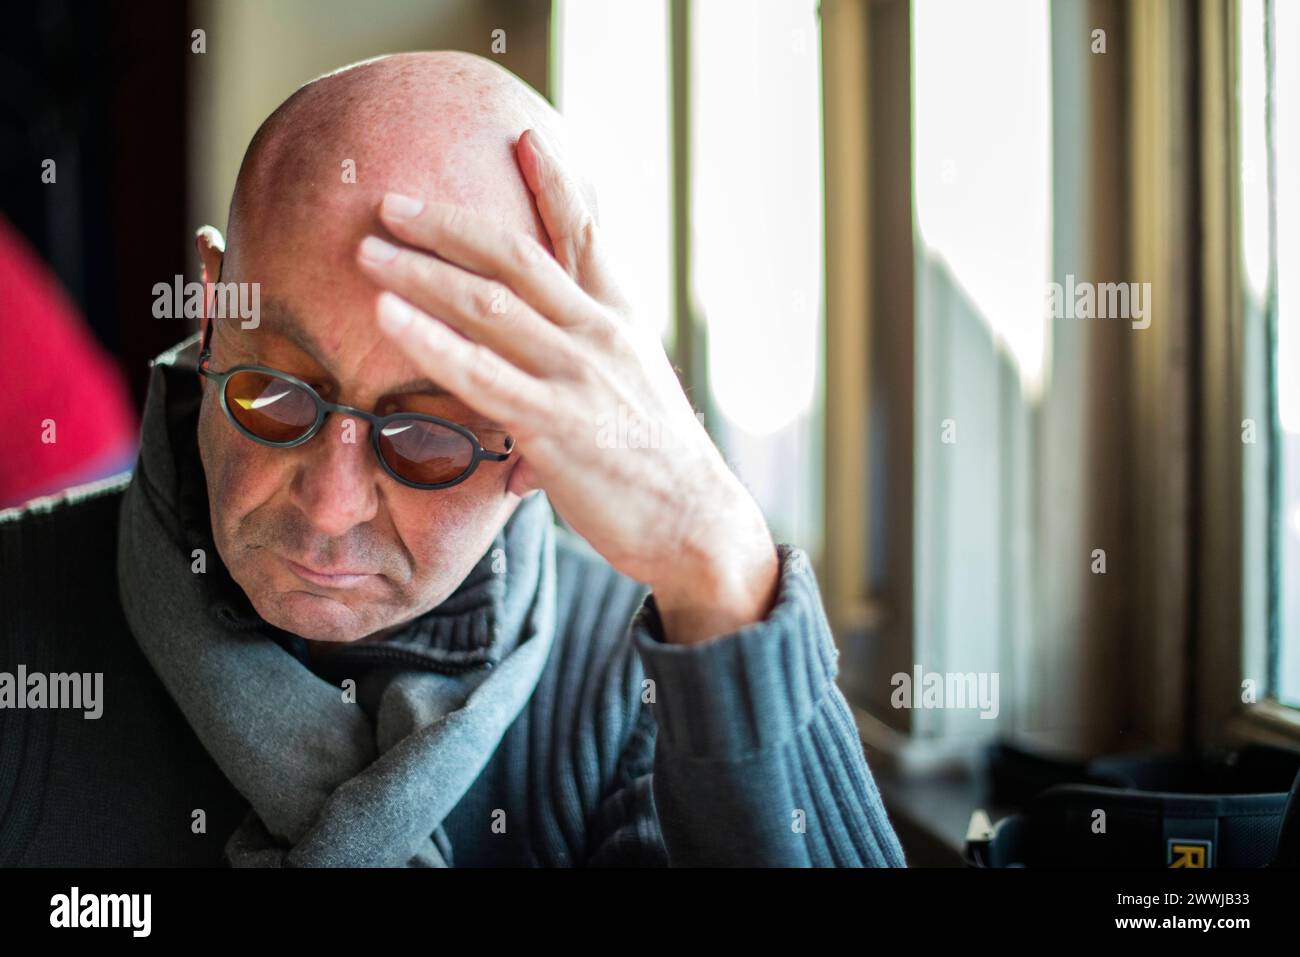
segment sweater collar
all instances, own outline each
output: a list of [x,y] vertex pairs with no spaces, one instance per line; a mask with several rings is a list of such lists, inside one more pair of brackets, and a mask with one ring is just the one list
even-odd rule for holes
[[341,665],[354,673],[358,666],[390,664],[442,672],[456,672],[496,665],[519,644],[521,624],[541,587],[543,532],[555,519],[543,492],[525,498],[457,589],[437,607],[407,622],[382,640],[368,640],[332,648],[312,664],[306,641],[263,620],[220,560],[212,535],[206,483],[197,444],[197,425],[201,394],[197,372],[198,338],[197,334],[158,356],[151,364],[151,378],[143,416],[139,468],[146,473],[148,487],[175,513],[191,551],[202,548],[207,561],[206,590],[210,613],[224,628],[266,634],[312,669],[331,671]]

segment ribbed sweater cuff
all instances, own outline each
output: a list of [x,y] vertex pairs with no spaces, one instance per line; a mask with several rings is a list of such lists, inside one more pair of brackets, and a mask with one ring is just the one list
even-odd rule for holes
[[824,612],[816,578],[805,552],[796,546],[779,543],[780,576],[776,603],[767,617],[727,635],[694,645],[667,644],[653,592],[648,595],[631,623],[631,639],[638,652],[647,678],[653,681],[654,703],[661,745],[694,758],[731,760],[780,745],[795,737],[812,718],[828,689],[833,688],[838,653]]

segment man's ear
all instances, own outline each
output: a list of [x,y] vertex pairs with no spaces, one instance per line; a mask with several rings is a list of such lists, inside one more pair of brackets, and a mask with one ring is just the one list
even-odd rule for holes
[[204,310],[201,333],[207,336],[207,325],[211,320],[210,312],[211,300],[209,285],[218,282],[220,278],[225,248],[225,240],[219,230],[209,225],[204,225],[196,231],[196,248],[202,265],[202,281],[205,287]]

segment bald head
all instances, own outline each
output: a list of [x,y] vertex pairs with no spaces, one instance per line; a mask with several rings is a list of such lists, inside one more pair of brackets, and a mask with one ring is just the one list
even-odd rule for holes
[[[356,238],[375,229],[374,208],[385,191],[463,205],[550,245],[514,157],[514,144],[525,129],[536,128],[564,154],[563,119],[542,97],[508,70],[483,57],[455,50],[385,56],[346,67],[305,84],[270,115],[258,130],[246,152],[233,194],[227,233],[228,256],[237,257],[244,236],[304,230],[317,231],[327,257],[337,254],[340,265],[351,256]],[[596,197],[584,179],[585,192],[594,212]]]

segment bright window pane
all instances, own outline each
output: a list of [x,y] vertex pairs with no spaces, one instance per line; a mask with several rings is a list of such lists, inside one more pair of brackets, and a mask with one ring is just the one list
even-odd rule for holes
[[1266,91],[1264,31],[1264,0],[1242,0],[1240,9],[1239,50],[1240,67],[1238,117],[1241,159],[1240,178],[1242,229],[1245,276],[1248,291],[1256,303],[1262,304],[1267,290],[1269,255],[1268,198],[1268,166],[1266,120]]
[[1048,8],[1042,0],[1004,0],[998,3],[973,3],[968,0],[917,0],[913,4],[915,201],[918,235],[930,256],[942,261],[994,334],[1015,360],[1028,395],[1040,389],[1046,350],[1045,290],[1050,268],[1050,214],[1051,136]]
[[751,0],[708,0],[692,4],[692,147],[693,239],[695,291],[707,325],[711,406],[721,421],[705,421],[736,469],[761,503],[776,534],[815,551],[820,537],[820,419],[815,410],[820,371],[822,238],[820,47],[816,0],[756,3]]
[[670,98],[667,5],[663,0],[561,0],[555,5],[555,78],[557,108],[565,115],[576,150],[585,159],[598,195],[601,227],[623,288],[648,324],[669,344],[672,325],[670,130]]

